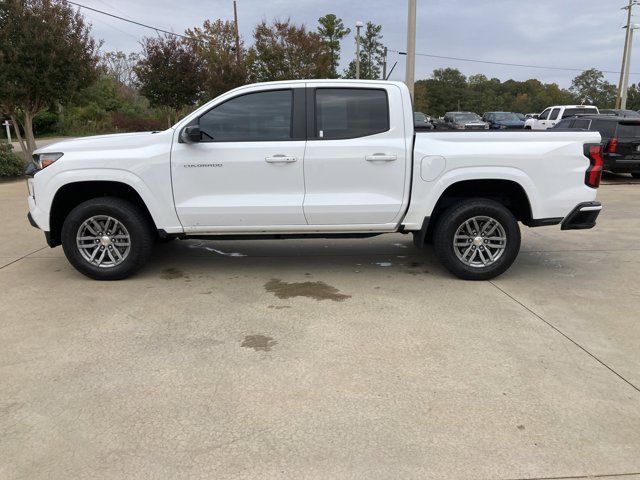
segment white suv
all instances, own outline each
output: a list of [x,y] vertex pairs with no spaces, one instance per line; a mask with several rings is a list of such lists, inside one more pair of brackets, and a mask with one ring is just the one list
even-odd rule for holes
[[599,111],[597,107],[588,105],[563,105],[559,106],[553,106],[546,109],[536,118],[528,118],[525,122],[524,129],[539,130],[545,130],[554,127],[558,122],[564,118],[571,117],[577,115],[590,114],[588,115],[599,114]]

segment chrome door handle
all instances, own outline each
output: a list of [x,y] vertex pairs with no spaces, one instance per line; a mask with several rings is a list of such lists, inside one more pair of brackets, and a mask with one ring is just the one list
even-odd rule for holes
[[292,163],[297,161],[297,158],[295,156],[291,156],[281,155],[279,154],[277,155],[265,157],[265,161],[269,163]]
[[389,155],[378,153],[374,154],[365,156],[365,160],[370,161],[393,161],[397,160],[397,156],[395,155]]

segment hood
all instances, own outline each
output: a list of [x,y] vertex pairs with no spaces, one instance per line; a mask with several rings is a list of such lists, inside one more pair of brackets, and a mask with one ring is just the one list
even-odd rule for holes
[[165,135],[173,135],[173,129],[169,129],[164,131],[115,134],[92,136],[66,140],[50,144],[35,150],[34,154],[53,152],[79,152],[84,151],[130,149],[145,146],[155,142]]

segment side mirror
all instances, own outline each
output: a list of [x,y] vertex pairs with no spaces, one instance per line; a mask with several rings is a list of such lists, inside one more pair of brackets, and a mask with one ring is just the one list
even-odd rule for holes
[[201,133],[200,129],[198,125],[191,125],[193,126],[188,126],[183,129],[180,136],[181,140],[185,143],[197,143],[201,141]]

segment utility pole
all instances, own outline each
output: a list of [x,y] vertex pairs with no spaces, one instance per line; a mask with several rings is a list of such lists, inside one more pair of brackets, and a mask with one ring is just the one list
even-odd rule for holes
[[416,0],[408,0],[407,40],[407,50],[405,83],[409,89],[412,100],[414,97],[415,69],[415,54],[416,32]]
[[237,11],[236,0],[233,1],[234,21],[235,44],[236,56],[236,61],[239,66],[241,59],[240,43],[238,23]]
[[630,37],[632,12],[632,8],[635,3],[635,0],[629,0],[628,6],[621,8],[627,10],[627,20],[626,27],[625,40],[622,59],[620,76],[619,81],[617,92],[615,108],[620,110],[621,106],[623,84],[624,78],[627,65],[627,53],[629,42]]
[[356,24],[356,79],[360,79],[360,30],[363,26],[363,22],[361,21],[357,21]]
[[384,50],[383,64],[382,79],[385,80],[386,80],[387,76],[387,56],[388,50],[386,46],[385,45]]
[[639,28],[640,25],[634,24],[630,24],[628,31],[628,36],[629,40],[628,42],[625,63],[624,80],[623,80],[621,96],[620,101],[620,109],[626,109],[627,95],[629,79],[631,55],[633,38],[633,31]]

